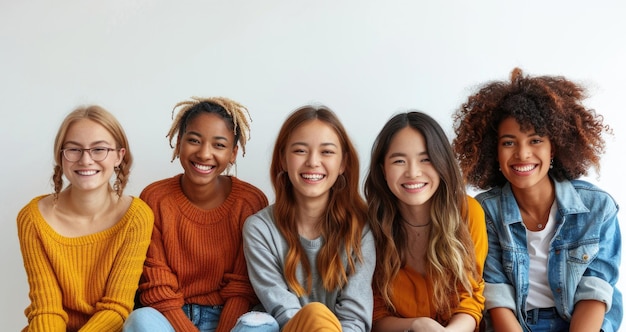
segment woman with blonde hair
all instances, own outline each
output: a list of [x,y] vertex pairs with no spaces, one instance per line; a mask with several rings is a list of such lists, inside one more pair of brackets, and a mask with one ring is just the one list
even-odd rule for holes
[[[19,240],[30,289],[31,303],[25,311],[29,323],[23,331],[121,331],[123,323],[133,308],[134,298],[150,239],[154,219],[151,209],[140,199],[123,194],[132,164],[132,156],[127,139],[122,127],[111,113],[98,105],[77,108],[67,116],[59,128],[54,144],[54,194],[37,196],[20,211],[17,219]],[[64,176],[70,184],[64,188]]]

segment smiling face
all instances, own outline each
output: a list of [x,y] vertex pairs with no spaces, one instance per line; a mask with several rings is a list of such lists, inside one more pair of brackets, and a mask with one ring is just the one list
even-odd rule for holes
[[[105,159],[97,162],[92,159],[89,152],[83,151],[82,156],[77,161],[71,162],[61,155],[61,161],[64,175],[72,185],[73,190],[90,191],[104,188],[109,189],[109,182],[114,172],[114,167],[119,165],[125,153],[125,149],[117,150],[109,151]],[[62,145],[62,149],[86,149],[97,148],[116,149],[116,143],[112,135],[101,125],[89,119],[81,119],[72,123],[68,129]]]
[[330,125],[316,119],[304,123],[295,129],[291,134],[285,148],[285,164],[283,168],[287,171],[290,181],[293,186],[297,201],[302,202],[306,200],[321,199],[328,200],[329,191],[339,176],[344,171],[343,152],[338,135]]
[[425,208],[430,210],[430,200],[437,190],[440,182],[440,176],[432,164],[426,146],[426,142],[423,135],[418,131],[410,127],[405,127],[396,133],[390,143],[388,150],[385,155],[383,165],[383,172],[388,186],[391,191],[399,200],[399,204],[411,209],[418,208]]
[[185,183],[200,186],[211,183],[228,167],[229,163],[234,163],[238,148],[236,144],[234,134],[220,115],[212,113],[201,113],[190,121],[187,126],[185,131],[179,139],[179,156],[181,165],[184,170]]
[[498,158],[501,171],[506,178],[511,184],[514,189],[527,189],[540,185],[549,184],[549,180],[548,173],[552,156],[552,146],[548,137],[538,135],[532,128],[527,131],[522,131],[518,122],[513,118],[507,118],[500,123],[498,130]]

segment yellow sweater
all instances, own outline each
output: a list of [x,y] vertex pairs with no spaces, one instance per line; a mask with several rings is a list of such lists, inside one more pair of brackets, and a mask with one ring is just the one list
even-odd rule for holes
[[17,218],[18,233],[23,260],[29,283],[31,304],[25,310],[29,325],[22,331],[108,331],[120,331],[124,321],[133,307],[135,294],[152,233],[154,217],[148,205],[138,198],[134,198],[125,215],[111,228],[94,234],[72,238],[64,237],[54,231],[43,218],[38,208],[38,201],[45,196],[40,196],[35,198],[20,211]]

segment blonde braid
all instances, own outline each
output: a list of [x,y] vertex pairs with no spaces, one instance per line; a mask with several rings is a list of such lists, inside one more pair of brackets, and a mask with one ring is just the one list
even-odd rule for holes
[[[176,104],[172,110],[172,115],[173,123],[166,137],[169,137],[170,146],[174,149],[172,161],[178,157],[178,148],[179,144],[178,139],[175,147],[172,143],[173,138],[178,136],[180,130],[183,124],[182,121],[187,113],[196,106],[202,103],[208,103],[220,106],[226,113],[232,117],[233,123],[233,132],[235,137],[239,136],[239,143],[242,149],[242,156],[245,156],[245,145],[250,139],[250,130],[251,118],[249,112],[246,107],[233,100],[223,97],[211,97],[207,98],[195,97],[191,97],[191,100],[182,101]],[[174,111],[181,106],[175,117]]]

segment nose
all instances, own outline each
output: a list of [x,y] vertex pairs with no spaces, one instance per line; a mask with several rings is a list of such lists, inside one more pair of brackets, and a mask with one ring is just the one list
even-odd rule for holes
[[79,160],[77,161],[81,164],[88,164],[86,165],[93,163],[93,160],[91,156],[90,150],[82,150],[82,153]]
[[319,164],[319,157],[314,153],[310,153],[312,154],[309,154],[306,160],[306,166],[311,167],[317,167]]
[[201,145],[201,146],[197,152],[198,157],[204,160],[209,159],[212,157],[213,153],[213,146],[212,148],[211,144],[208,143]]
[[408,164],[408,165],[405,176],[409,178],[413,178],[418,177],[422,175],[422,169],[419,163],[412,162]]
[[531,150],[530,147],[526,146],[527,145],[520,144],[516,152],[517,154],[518,159],[523,160],[529,158],[531,154]]

